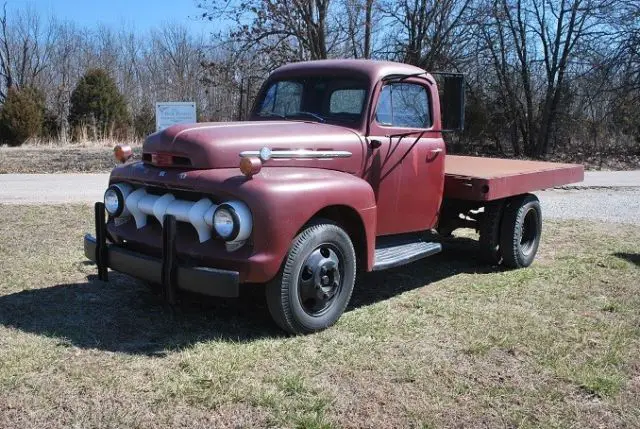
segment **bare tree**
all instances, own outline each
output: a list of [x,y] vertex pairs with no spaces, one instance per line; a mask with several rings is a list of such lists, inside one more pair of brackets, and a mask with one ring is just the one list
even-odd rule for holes
[[394,30],[392,50],[389,54],[393,58],[431,70],[437,67],[452,66],[455,62],[455,57],[465,45],[465,40],[468,36],[465,20],[473,0],[388,0],[381,4],[382,13],[388,18],[390,25]]
[[[587,52],[589,44],[609,34],[602,12],[613,6],[613,2],[608,0],[542,0],[489,0],[478,10],[476,24],[479,36],[484,40],[484,46],[491,59],[491,65],[498,83],[500,98],[509,108],[508,120],[518,129],[526,155],[541,156],[549,152],[553,128],[558,112],[568,73],[583,73],[585,64],[581,63],[579,55]],[[513,142],[513,149],[517,155],[520,151],[520,145],[516,138]]]
[[373,13],[375,4],[374,0],[343,0],[340,5],[343,12],[337,15],[343,15],[336,18],[336,26],[342,34],[347,47],[344,51],[344,55],[356,58],[363,58],[368,59],[372,57],[373,44],[374,18]]
[[228,34],[231,41],[238,43],[242,50],[251,50],[268,53],[275,57],[278,61],[327,58],[331,41],[328,37],[328,20],[330,0],[256,0],[222,3],[215,0],[201,2],[200,7],[204,9],[203,17],[212,21],[225,19],[236,27]]
[[44,24],[38,14],[31,8],[25,9],[17,15],[15,23],[8,22],[6,3],[3,8],[3,13],[0,19],[0,77],[2,81],[0,85],[0,101],[5,100],[7,88],[14,87],[19,89],[26,86],[36,86],[38,78],[45,68],[50,65],[50,56],[53,45],[53,26]]

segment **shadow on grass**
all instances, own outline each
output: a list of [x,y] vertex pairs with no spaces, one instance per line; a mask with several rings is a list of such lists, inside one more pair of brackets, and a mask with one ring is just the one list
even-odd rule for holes
[[[213,340],[245,342],[267,337],[284,336],[271,320],[263,295],[263,287],[257,286],[243,288],[240,299],[221,299],[182,294],[180,303],[174,310],[165,306],[160,296],[141,283],[125,275],[110,271],[110,282],[105,284],[92,275],[83,283],[63,284],[45,288],[28,290],[0,297],[0,324],[24,331],[59,339],[61,344],[123,353],[162,356],[169,350],[187,347],[202,341]],[[444,253],[409,265],[384,272],[364,274],[359,280],[354,291],[349,310],[377,302],[463,272],[481,273],[495,271],[497,267],[488,267],[477,262],[466,240],[461,239],[447,246]]]
[[618,252],[620,253],[615,253],[614,255],[619,258],[627,261],[636,265],[640,267],[640,254],[636,253],[624,253]]
[[443,240],[443,252],[420,261],[415,262],[408,265],[380,272],[364,273],[358,280],[348,310],[372,304],[395,296],[436,282],[443,279],[464,273],[486,274],[505,270],[500,266],[492,266],[479,261],[476,256],[477,248],[477,241],[466,238],[453,238]]
[[241,299],[218,299],[188,294],[181,295],[181,303],[173,309],[165,305],[160,295],[135,279],[111,270],[108,283],[99,281],[95,275],[89,276],[86,282],[60,285],[39,289],[26,290],[0,297],[0,324],[25,331],[60,339],[61,344],[134,354],[163,355],[169,350],[187,347],[199,342],[213,339],[225,341],[249,341],[260,338],[281,335],[280,331],[273,325],[261,295],[249,292]]

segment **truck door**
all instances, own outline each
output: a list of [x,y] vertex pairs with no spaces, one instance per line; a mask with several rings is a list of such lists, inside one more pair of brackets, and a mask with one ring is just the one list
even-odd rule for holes
[[423,78],[410,78],[403,81],[384,83],[374,100],[375,109],[370,116],[369,151],[365,171],[365,177],[373,187],[377,201],[377,234],[385,235],[424,230],[431,228],[436,224],[444,187],[444,168],[445,146],[440,132],[434,130],[440,127],[438,95],[435,85],[430,84]]

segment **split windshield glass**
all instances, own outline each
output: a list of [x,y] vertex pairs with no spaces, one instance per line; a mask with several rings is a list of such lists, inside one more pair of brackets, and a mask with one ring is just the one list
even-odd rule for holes
[[257,115],[263,118],[298,119],[341,124],[353,126],[361,121],[367,96],[367,82],[363,80],[348,79],[333,77],[305,77],[305,78],[275,81],[270,84],[257,105]]

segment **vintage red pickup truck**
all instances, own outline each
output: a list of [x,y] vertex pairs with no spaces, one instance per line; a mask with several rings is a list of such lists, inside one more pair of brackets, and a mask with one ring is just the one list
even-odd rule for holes
[[[583,180],[583,167],[577,165],[454,156],[446,156],[443,128],[461,128],[464,106],[462,78],[446,74],[440,90],[432,74],[407,64],[362,60],[324,60],[285,65],[272,73],[260,89],[249,121],[243,122],[176,125],[145,139],[142,160],[126,162],[112,171],[103,202],[95,203],[96,236],[84,236],[84,255],[97,263],[100,279],[107,280],[107,268],[162,286],[166,298],[172,303],[180,290],[216,296],[237,297],[242,284],[264,285],[268,308],[278,326],[291,333],[311,333],[336,323],[350,300],[358,270],[373,271],[400,266],[442,251],[440,242],[426,239],[434,229],[445,236],[460,227],[478,229],[481,254],[488,262],[515,268],[528,267],[536,256],[543,223],[538,199],[529,192]],[[120,147],[115,155],[124,163],[130,155]]]

